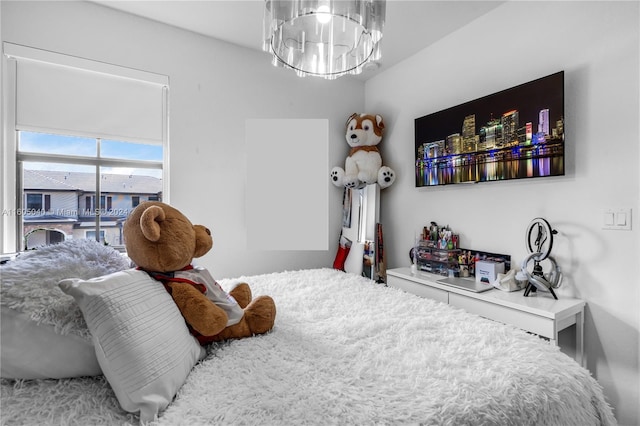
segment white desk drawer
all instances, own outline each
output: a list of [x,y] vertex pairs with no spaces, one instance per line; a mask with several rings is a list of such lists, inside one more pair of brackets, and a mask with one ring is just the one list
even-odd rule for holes
[[412,273],[410,268],[404,267],[387,270],[387,281],[388,285],[402,289],[408,292],[447,303],[474,314],[503,323],[512,325],[551,340],[553,344],[558,344],[558,332],[570,326],[575,324],[576,340],[576,355],[580,363],[584,366],[584,310],[585,302],[579,299],[563,298],[557,300],[544,296],[524,298],[521,292],[506,293],[493,290],[483,293],[477,293],[461,290],[438,283],[439,276],[425,273]]
[[390,275],[387,275],[387,284],[392,287],[398,288],[410,293],[418,295],[418,296],[431,299],[445,303],[449,303],[449,292],[415,282]]
[[470,297],[454,293],[449,293],[449,303],[454,306],[461,308],[469,312],[500,322],[513,325],[538,335],[552,339],[556,339],[554,324],[553,320],[529,313],[507,307],[494,304]]

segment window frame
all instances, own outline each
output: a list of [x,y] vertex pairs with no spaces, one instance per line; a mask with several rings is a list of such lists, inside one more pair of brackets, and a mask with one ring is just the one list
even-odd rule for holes
[[[24,235],[22,223],[24,208],[26,203],[22,180],[24,162],[64,163],[94,166],[96,171],[96,196],[100,196],[100,167],[134,167],[162,169],[162,200],[169,203],[169,135],[168,131],[169,119],[169,78],[163,75],[67,55],[11,44],[4,41],[2,60],[2,89],[5,95],[1,107],[2,130],[3,136],[0,148],[0,185],[3,189],[0,199],[0,210],[2,214],[0,224],[0,253],[7,254],[21,251]],[[129,78],[156,83],[160,82],[162,93],[162,144],[163,156],[162,161],[118,159],[100,157],[99,151],[97,157],[19,152],[19,133],[21,130],[61,135],[60,130],[50,129],[18,129],[16,122],[17,94],[17,61],[24,58],[37,60]],[[112,135],[97,136],[89,135],[98,140],[114,140]],[[148,141],[120,138],[123,142],[140,143],[148,143]],[[88,137],[87,135],[66,131],[64,136]],[[100,221],[96,220],[96,236],[100,235]]]

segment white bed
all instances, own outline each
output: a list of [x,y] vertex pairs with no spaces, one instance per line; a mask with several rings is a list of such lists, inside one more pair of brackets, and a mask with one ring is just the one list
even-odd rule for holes
[[[209,346],[203,359],[195,362],[175,389],[178,395],[159,411],[156,425],[255,424],[410,424],[439,425],[612,425],[617,423],[599,385],[586,370],[547,342],[518,329],[487,320],[440,303],[404,293],[358,276],[328,269],[285,272],[237,278],[250,283],[255,295],[270,294],[276,302],[278,311],[274,329],[266,335]],[[64,379],[2,380],[2,425],[52,424],[138,424],[141,418],[122,409],[111,382],[102,375]],[[20,310],[14,292],[17,280],[11,282],[10,263],[4,266],[2,308]],[[53,286],[51,292],[79,314],[75,300]],[[38,325],[55,327],[60,335],[73,334],[73,330],[61,331],[60,327],[38,319]],[[224,279],[219,283],[227,288],[238,280]],[[51,281],[60,278],[53,272]]]

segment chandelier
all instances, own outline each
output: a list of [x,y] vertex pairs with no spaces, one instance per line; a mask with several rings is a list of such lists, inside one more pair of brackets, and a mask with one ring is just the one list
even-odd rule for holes
[[265,0],[264,29],[264,44],[263,49],[273,54],[273,65],[293,69],[300,76],[312,75],[332,79],[348,74],[356,75],[361,73],[365,64],[381,59],[380,44],[385,18],[386,0]]

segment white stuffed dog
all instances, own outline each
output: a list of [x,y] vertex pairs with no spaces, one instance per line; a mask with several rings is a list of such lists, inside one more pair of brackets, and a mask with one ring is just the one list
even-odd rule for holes
[[355,113],[349,117],[346,127],[346,141],[351,146],[351,150],[345,161],[345,169],[334,167],[331,172],[331,177],[333,184],[339,187],[358,188],[377,182],[381,188],[388,188],[395,180],[395,172],[387,166],[382,166],[382,159],[377,146],[381,141],[385,123],[380,115],[359,114]]

